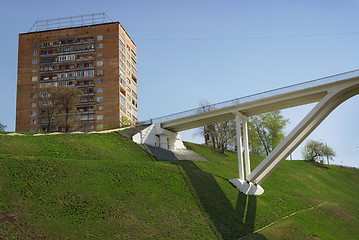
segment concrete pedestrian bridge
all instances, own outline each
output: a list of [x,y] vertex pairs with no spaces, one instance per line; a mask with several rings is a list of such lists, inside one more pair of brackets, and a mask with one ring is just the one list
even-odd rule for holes
[[[208,107],[201,107],[153,119],[139,123],[139,125],[148,125],[150,126],[133,136],[134,141],[171,150],[185,148],[179,136],[178,132],[203,126],[235,119],[236,123],[238,152],[239,178],[233,179],[229,181],[245,194],[256,195],[262,194],[264,190],[258,185],[275,170],[283,160],[303,142],[306,138],[335,108],[348,99],[355,95],[359,94],[359,69],[352,71],[280,88],[223,102],[212,105]],[[276,110],[279,110],[317,102],[315,106],[303,119],[271,153],[251,172],[250,166],[247,123],[250,116],[256,115]]]

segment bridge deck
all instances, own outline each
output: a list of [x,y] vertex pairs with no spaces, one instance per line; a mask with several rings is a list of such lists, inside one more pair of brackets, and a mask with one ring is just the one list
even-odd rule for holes
[[349,81],[357,81],[359,77],[359,69],[352,71],[314,80],[281,88],[223,102],[215,104],[205,108],[201,107],[153,119],[139,123],[138,125],[156,123],[161,123],[162,128],[176,132],[190,129],[202,126],[230,120],[234,119],[233,112],[239,111],[248,116],[255,115],[263,113],[307,104],[320,101],[328,92],[331,88],[348,82]]

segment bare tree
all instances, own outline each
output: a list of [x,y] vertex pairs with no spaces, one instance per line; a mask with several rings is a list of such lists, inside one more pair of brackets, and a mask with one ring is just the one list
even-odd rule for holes
[[41,109],[39,117],[43,120],[46,120],[46,126],[47,132],[50,132],[55,120],[57,112],[57,107],[58,109],[57,102],[58,102],[56,93],[57,89],[56,87],[51,86],[49,87],[43,88],[39,90],[39,106],[41,106]]
[[40,118],[46,121],[47,127],[47,132],[51,131],[51,127],[64,127],[67,133],[70,129],[70,128],[75,126],[76,122],[76,103],[78,103],[80,98],[83,94],[82,91],[74,87],[54,87],[50,86],[39,90],[39,106],[41,107]]
[[58,113],[57,118],[60,125],[61,126],[65,128],[65,132],[69,132],[70,128],[72,128],[76,126],[76,103],[78,103],[80,99],[80,98],[83,94],[83,92],[77,88],[73,87],[58,87],[56,93],[55,92],[55,97],[57,101],[57,105]]
[[[199,133],[200,134],[204,136],[205,144],[208,146],[210,146],[221,150],[222,153],[230,147],[235,148],[235,142],[237,141],[233,141],[233,139],[235,135],[235,125],[232,121],[228,121],[226,122],[216,123],[211,125],[207,125],[203,127],[200,128]],[[203,99],[200,103],[201,109],[204,112],[215,110],[208,101],[203,101]]]
[[0,131],[5,131],[5,130],[7,126],[2,124],[0,121]]

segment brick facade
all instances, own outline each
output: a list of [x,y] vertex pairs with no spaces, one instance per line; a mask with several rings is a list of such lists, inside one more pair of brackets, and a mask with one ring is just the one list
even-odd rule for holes
[[[48,131],[41,116],[41,103],[39,99],[42,88],[46,86],[74,86],[85,92],[80,102],[76,106],[77,110],[76,129],[71,130],[89,131],[99,129],[109,129],[119,127],[120,117],[127,117],[134,125],[137,121],[137,71],[136,46],[126,32],[118,22],[101,24],[46,31],[19,34],[18,69],[16,119],[16,131]],[[60,130],[54,122],[51,132]]]

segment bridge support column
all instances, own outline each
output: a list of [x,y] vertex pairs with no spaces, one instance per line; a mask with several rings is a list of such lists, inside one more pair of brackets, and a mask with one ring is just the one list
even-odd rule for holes
[[162,134],[163,135],[159,135],[160,145],[161,148],[168,149],[168,139],[166,135]]
[[[235,116],[236,126],[237,148],[238,158],[239,178],[229,180],[231,184],[235,186],[238,190],[247,195],[261,195],[264,191],[262,187],[258,185],[245,180],[244,174],[243,153],[243,149],[244,147],[244,153],[245,157],[244,161],[245,163],[245,167],[246,177],[251,173],[250,164],[249,148],[248,131],[248,116],[245,115],[239,112],[232,112]],[[243,139],[243,147],[242,145],[242,137]],[[243,129],[243,137],[242,134],[242,127]]]

